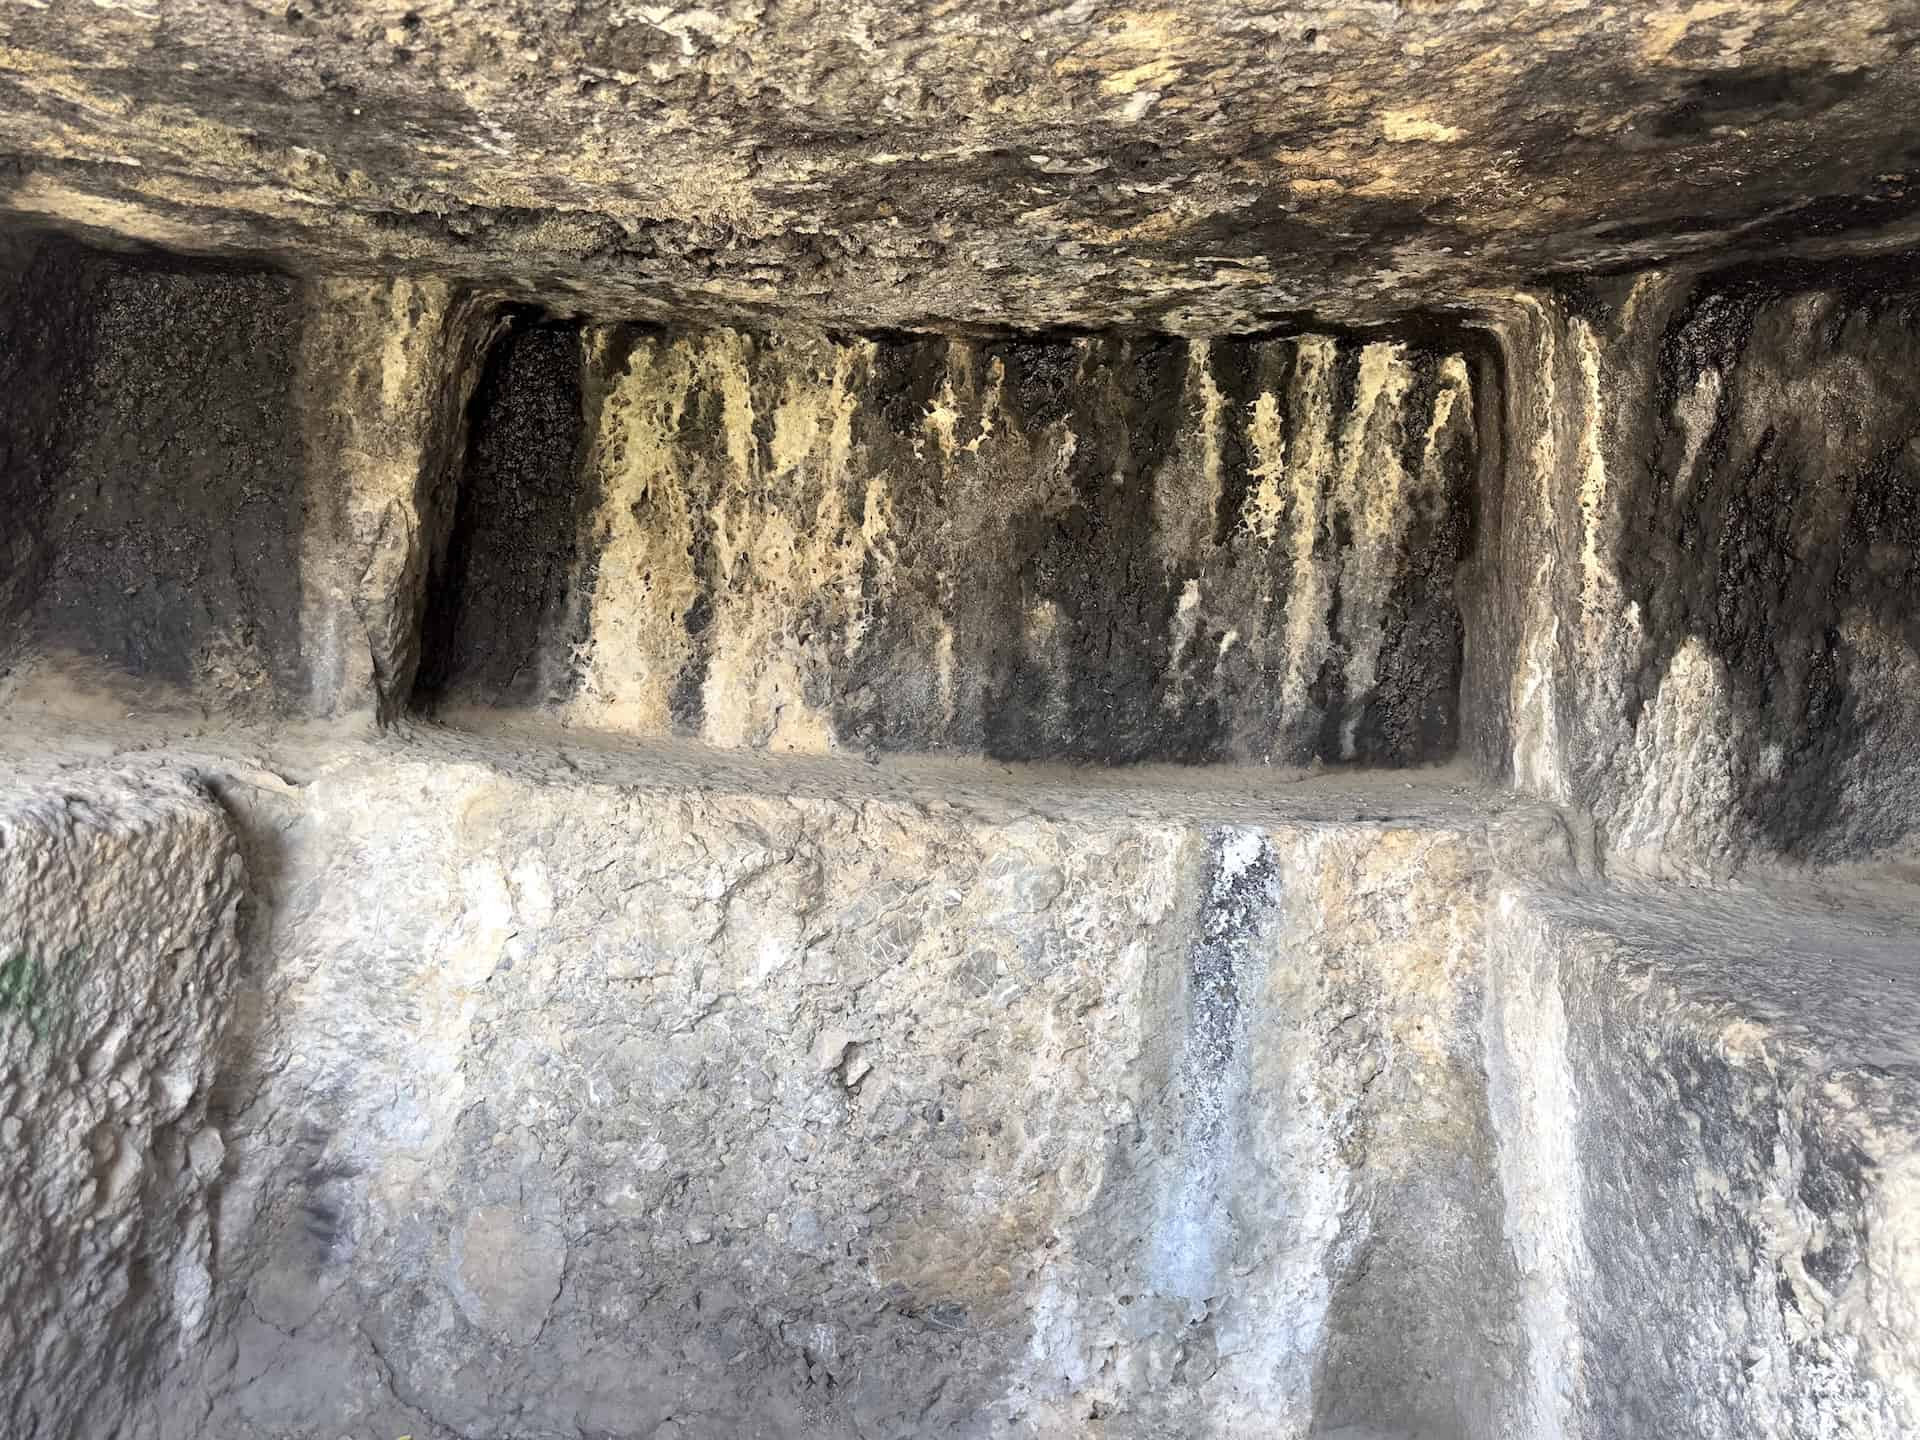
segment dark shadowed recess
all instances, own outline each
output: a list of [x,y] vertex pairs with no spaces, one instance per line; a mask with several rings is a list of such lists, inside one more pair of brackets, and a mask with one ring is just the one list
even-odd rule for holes
[[109,257],[60,241],[12,240],[4,342],[0,340],[0,450],[5,462],[0,495],[8,520],[9,578],[0,585],[0,620],[25,617],[32,643],[81,652],[137,676],[178,683],[208,681],[252,702],[301,686],[299,568],[304,462],[293,394],[299,319],[295,282],[278,274],[217,268],[162,259]]
[[75,246],[45,243],[38,237],[14,233],[4,237],[4,290],[0,292],[0,518],[0,668],[24,640],[23,623],[45,584],[53,553],[48,534],[51,504],[71,436],[64,421],[78,393],[93,351],[93,310],[84,302],[82,254]]
[[[836,735],[843,744],[889,749],[956,748],[1010,760],[1065,760],[1097,764],[1339,761],[1350,724],[1355,761],[1392,766],[1441,759],[1455,751],[1462,629],[1453,576],[1472,538],[1471,447],[1464,447],[1438,493],[1412,500],[1383,613],[1378,681],[1367,696],[1347,696],[1345,660],[1356,637],[1341,609],[1345,580],[1328,597],[1331,640],[1303,715],[1278,713],[1281,678],[1273,648],[1226,657],[1242,626],[1278,625],[1297,589],[1291,546],[1248,544],[1244,528],[1257,460],[1249,436],[1254,399],[1264,390],[1280,398],[1281,442],[1296,444],[1292,337],[1222,340],[1208,347],[1209,378],[1221,397],[1219,490],[1211,525],[1169,560],[1160,501],[1169,467],[1198,457],[1176,453],[1196,397],[1187,380],[1192,352],[1176,337],[1048,334],[988,340],[983,359],[1005,373],[998,395],[1015,429],[1033,440],[1041,471],[995,490],[995,522],[969,543],[959,603],[944,609],[961,684],[972,696],[951,723],[929,715],[913,632],[937,603],[929,581],[947,565],[934,517],[955,502],[953,467],[916,458],[885,466],[897,505],[895,583],[915,587],[915,599],[875,607],[865,645],[844,666],[831,697]],[[874,458],[915,445],[946,370],[946,340],[887,336],[877,353],[859,441]],[[1417,471],[1443,356],[1458,348],[1427,334],[1341,336],[1334,402],[1338,431],[1352,403],[1360,350],[1368,339],[1406,341],[1416,381],[1402,408],[1403,465]],[[1353,549],[1351,518],[1323,492],[1327,513],[1313,563],[1340,575]],[[1027,612],[1044,602],[1058,621],[1057,635],[1036,653],[1024,632]],[[1059,477],[1045,433],[1065,424],[1076,439]],[[1198,583],[1209,605],[1180,622],[1181,592]]]
[[[1842,772],[1864,760],[1920,766],[1920,736],[1878,714],[1875,703],[1897,687],[1896,676],[1869,674],[1846,632],[1866,621],[1920,653],[1920,418],[1907,378],[1920,373],[1920,265],[1901,259],[1827,267],[1772,266],[1722,275],[1698,288],[1668,322],[1659,360],[1649,461],[1629,501],[1623,580],[1649,620],[1653,642],[1639,678],[1643,695],[1652,693],[1673,654],[1689,635],[1701,639],[1726,666],[1741,714],[1740,805],[1786,854],[1813,854],[1840,818]],[[1692,460],[1674,408],[1710,370],[1722,377],[1707,439]],[[1881,820],[1852,816],[1884,843],[1913,821],[1903,806],[1889,805]]]
[[584,434],[581,337],[578,325],[555,322],[519,311],[489,353],[471,404],[468,448],[447,547],[430,568],[420,668],[414,691],[414,706],[429,710],[444,702],[525,705],[565,697],[572,667],[549,662],[585,636],[591,576],[575,576],[581,526],[596,499],[579,463]]
[[[1137,342],[1123,361],[1116,341],[1102,339],[1101,365],[1114,383],[1084,387],[1074,396],[1076,446],[1067,477],[1075,498],[1062,514],[1043,504],[1040,496],[1013,520],[1012,537],[1019,579],[996,597],[1009,612],[982,632],[993,648],[984,735],[987,754],[1010,760],[1067,759],[1125,763],[1150,759],[1195,762],[1218,758],[1224,738],[1216,706],[1174,710],[1162,703],[1177,588],[1152,557],[1154,542],[1154,477],[1168,457],[1178,428],[1186,360],[1184,343],[1163,339]],[[1064,663],[1048,663],[1004,641],[1021,633],[1020,612],[1039,598],[1055,604],[1065,634]]]
[[[1471,541],[1471,444],[1433,491],[1410,497],[1396,553],[1355,564],[1354,519],[1330,488],[1312,559],[1326,587],[1301,603],[1325,604],[1328,639],[1304,706],[1283,716],[1278,635],[1299,589],[1293,545],[1249,541],[1246,515],[1258,460],[1248,435],[1258,394],[1279,396],[1284,443],[1301,422],[1346,432],[1364,337],[1341,339],[1331,411],[1303,421],[1292,381],[1295,344],[1277,337],[1214,342],[1207,354],[1221,406],[1219,498],[1196,532],[1166,533],[1165,486],[1190,483],[1201,457],[1180,451],[1196,404],[1188,341],[1168,336],[1041,334],[983,341],[1007,424],[985,451],[946,455],[927,445],[926,419],[949,375],[951,340],[935,336],[879,336],[852,432],[859,472],[839,479],[845,512],[860,523],[869,474],[885,474],[891,499],[889,576],[881,586],[868,561],[862,643],[855,649],[827,638],[838,621],[826,599],[799,602],[792,633],[807,653],[806,702],[830,714],[837,743],[850,750],[981,752],[996,759],[1107,764],[1342,761],[1400,766],[1444,759],[1455,751],[1463,629],[1453,576]],[[489,355],[471,407],[470,442],[446,551],[432,567],[416,708],[456,704],[535,706],[565,699],[575,684],[594,583],[592,521],[599,498],[583,463],[597,385],[583,378],[579,330],[523,312]],[[689,496],[694,594],[682,617],[690,649],[668,699],[675,730],[701,734],[710,626],[747,556],[719,565],[711,517],[720,495]],[[1419,471],[1446,347],[1407,339],[1414,385],[1392,420],[1408,473]],[[727,453],[726,396],[704,384],[688,397],[675,441],[692,458]],[[1347,695],[1349,654],[1368,637],[1380,641],[1376,678],[1366,695]],[[773,402],[754,406],[760,468],[771,474]],[[775,489],[751,500],[805,517],[816,499]],[[1347,600],[1355,585],[1387,585],[1358,623]],[[755,386],[781,384],[778,358],[753,361]],[[688,469],[696,490],[731,470],[717,462]],[[1044,640],[1030,632],[1033,613],[1053,617]],[[1199,610],[1180,608],[1189,588],[1206,597]],[[1241,626],[1267,636],[1259,648],[1242,642]],[[951,694],[940,694],[940,665],[950,666]],[[1378,638],[1353,633],[1355,623],[1379,626]]]

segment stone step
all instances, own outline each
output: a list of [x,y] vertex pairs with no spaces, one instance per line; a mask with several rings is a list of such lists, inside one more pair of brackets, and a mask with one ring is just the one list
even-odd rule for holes
[[1904,1436],[1920,1424],[1920,885],[1899,868],[1824,882],[1798,877],[1738,890],[1500,888],[1489,910],[1488,1069],[1509,1241],[1522,1269],[1533,1400],[1541,1421],[1569,1434]]

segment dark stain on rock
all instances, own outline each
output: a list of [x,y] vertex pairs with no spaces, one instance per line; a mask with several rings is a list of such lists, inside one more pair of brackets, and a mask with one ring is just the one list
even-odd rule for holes
[[1060,759],[1126,764],[1149,759],[1194,763],[1219,757],[1225,737],[1216,705],[1183,712],[1162,702],[1178,576],[1167,574],[1155,550],[1154,488],[1179,426],[1186,358],[1183,341],[1093,341],[1098,350],[1087,383],[1077,387],[1070,424],[1076,437],[1067,476],[1075,497],[1062,511],[1036,503],[1013,522],[1023,610],[1050,606],[1056,635],[1046,656],[1003,650],[996,671],[1004,681],[988,703],[985,741],[988,755],[1007,760]]
[[[1789,856],[1817,854],[1843,817],[1845,775],[1863,754],[1920,759],[1920,738],[1874,723],[1867,701],[1892,681],[1855,673],[1863,659],[1845,635],[1864,621],[1920,653],[1913,596],[1920,591],[1920,424],[1903,392],[1845,379],[1903,374],[1920,364],[1920,301],[1901,267],[1881,264],[1852,275],[1836,270],[1824,291],[1794,295],[1792,273],[1739,271],[1702,286],[1673,316],[1663,340],[1653,387],[1658,417],[1645,466],[1628,496],[1621,573],[1626,593],[1642,610],[1651,640],[1636,684],[1650,698],[1686,637],[1697,636],[1725,664],[1741,715],[1742,748],[1736,782],[1747,819]],[[1704,434],[1689,434],[1679,413],[1709,371],[1721,378]],[[1855,814],[1849,823],[1865,835],[1903,822]]]
[[896,436],[907,437],[920,433],[945,374],[947,340],[924,336],[876,336],[877,345],[872,374],[872,385],[878,411]]
[[[704,685],[710,660],[708,632],[712,617],[712,604],[709,594],[704,590],[694,596],[681,619],[689,641],[691,654],[676,676],[668,701],[670,720],[676,733],[697,737],[705,719]],[[710,521],[691,545],[696,574],[710,575],[713,571]]]
[[1865,1257],[1868,1238],[1863,1218],[1868,1212],[1866,1196],[1874,1180],[1874,1162],[1851,1141],[1829,1139],[1824,1128],[1811,1122],[1802,1124],[1800,1141],[1806,1153],[1797,1195],[1814,1219],[1820,1233],[1817,1248],[1810,1248],[1801,1256],[1806,1270],[1830,1294],[1839,1295]]
[[304,461],[291,397],[298,323],[295,282],[277,274],[100,255],[50,243],[30,263],[6,355],[18,388],[7,427],[10,499],[22,506],[25,566],[13,580],[15,612],[30,604],[36,640],[106,661],[131,675],[218,690],[241,708],[274,708],[300,694],[300,569]]
[[[1324,483],[1312,557],[1324,576],[1334,642],[1318,650],[1305,714],[1279,716],[1280,656],[1295,584],[1292,497],[1282,483],[1277,531],[1255,535],[1245,522],[1258,457],[1251,439],[1256,399],[1271,392],[1283,447],[1310,425],[1338,454],[1358,377],[1357,343],[1333,345],[1335,400],[1296,381],[1296,340],[1214,341],[1206,360],[1221,397],[1213,429],[1203,434],[1189,343],[1167,337],[1039,335],[971,341],[913,336],[879,339],[853,364],[845,466],[798,465],[772,486],[772,418],[794,391],[816,394],[846,360],[808,342],[756,341],[743,360],[757,422],[747,478],[729,452],[728,399],[703,371],[679,402],[674,485],[685,487],[691,598],[654,622],[683,627],[687,657],[667,686],[668,723],[687,736],[708,730],[713,650],[735,605],[754,609],[794,668],[779,680],[851,750],[936,750],[1101,764],[1348,758],[1344,725],[1365,760],[1395,765],[1437,758],[1453,746],[1460,626],[1451,577],[1466,536],[1464,479],[1415,502],[1401,549],[1367,559],[1387,593],[1368,606],[1366,623],[1386,625],[1378,674],[1393,695],[1345,696],[1352,611],[1343,593],[1353,525]],[[566,698],[604,529],[581,479],[582,385],[576,333],[525,315],[489,357],[473,403],[468,467],[446,552],[432,573],[420,703],[542,704]],[[1412,397],[1372,428],[1416,470],[1445,352],[1412,347]],[[829,513],[842,528],[823,540],[857,568],[830,584],[820,556],[789,578],[780,540],[762,554],[758,516],[780,519],[766,534],[808,536]],[[585,412],[597,416],[604,378],[587,378]],[[952,406],[951,425],[928,423],[935,406]],[[1459,473],[1472,467],[1470,425]]]
[[565,698],[575,681],[570,665],[551,674],[541,666],[542,656],[562,652],[586,636],[585,597],[592,593],[591,567],[580,565],[583,522],[596,498],[579,465],[583,433],[581,347],[578,328],[522,314],[491,350],[472,402],[469,449],[446,553],[431,567],[421,668],[414,703],[427,709],[454,698],[478,703],[529,704]]
[[1005,369],[1007,397],[1027,432],[1042,430],[1066,418],[1071,410],[1073,390],[1078,376],[1078,355],[1072,344],[1061,336],[1049,339],[1025,338],[992,342],[983,348],[988,364],[998,361]]
[[[1411,498],[1406,528],[1395,563],[1393,585],[1382,622],[1384,634],[1375,685],[1365,697],[1354,735],[1354,760],[1367,764],[1391,764],[1398,755],[1450,755],[1458,741],[1458,709],[1455,681],[1463,666],[1464,625],[1453,591],[1455,573],[1471,550],[1472,490],[1477,473],[1475,447],[1466,434],[1444,449],[1442,484],[1438,494],[1422,489]],[[1420,356],[1415,366],[1416,383],[1404,410],[1416,423],[1410,425],[1403,462],[1410,475],[1418,475],[1425,460],[1425,428],[1416,422],[1431,412],[1436,396],[1440,356]],[[1456,414],[1449,423],[1465,431],[1472,418]]]
[[[1263,387],[1284,396],[1291,367],[1284,362],[1272,373],[1264,373],[1262,359],[1278,350],[1290,360],[1293,349],[1228,343],[1210,346],[1208,361],[1212,382],[1220,394],[1224,420],[1221,459],[1222,483],[1214,518],[1213,545],[1224,546],[1244,519],[1245,502],[1254,482],[1252,472],[1257,464],[1252,454],[1249,422],[1258,393]],[[1286,432],[1286,408],[1281,406],[1282,444],[1290,439]]]
[[0,395],[7,399],[0,407],[0,514],[8,518],[0,539],[0,675],[5,673],[10,656],[26,641],[23,623],[44,586],[54,553],[50,542],[51,504],[75,437],[69,420],[79,404],[88,363],[92,355],[95,312],[88,302],[84,254],[75,247],[36,236],[12,235],[4,240],[4,290],[0,290]]
[[1690,78],[1683,97],[1659,114],[1651,123],[1652,133],[1664,139],[1701,136],[1718,124],[1736,124],[1764,117],[1771,124],[1785,117],[1812,118],[1860,91],[1867,77],[1864,69],[1845,70],[1817,67],[1748,67],[1705,71]]
[[[1281,722],[1272,707],[1281,681],[1272,645],[1232,654],[1226,627],[1282,625],[1294,587],[1290,499],[1275,541],[1252,541],[1244,525],[1256,460],[1250,437],[1256,397],[1272,392],[1282,445],[1291,448],[1301,425],[1332,425],[1336,449],[1344,415],[1303,415],[1293,386],[1298,347],[1293,341],[1215,341],[1208,349],[1209,378],[1218,390],[1219,487],[1204,531],[1170,554],[1159,505],[1173,465],[1194,466],[1202,399],[1189,381],[1190,348],[1180,341],[1067,336],[984,341],[972,364],[977,389],[1000,397],[994,439],[981,453],[937,454],[920,423],[905,437],[892,416],[856,422],[864,469],[887,474],[892,506],[890,594],[875,598],[860,647],[829,687],[836,736],[850,747],[982,749],[1000,759],[1196,763],[1262,756],[1294,763],[1342,755],[1346,649],[1331,646],[1312,687],[1313,714]],[[1394,569],[1379,676],[1396,693],[1367,696],[1355,741],[1367,760],[1392,764],[1447,754],[1455,742],[1461,626],[1452,577],[1467,544],[1475,443],[1466,413],[1441,494],[1418,501]],[[1412,396],[1392,422],[1408,468],[1418,468],[1444,352],[1414,347]],[[1314,543],[1314,561],[1336,576],[1352,543],[1350,518],[1330,508]],[[873,370],[875,385],[909,374],[927,396],[940,388],[925,359],[889,354],[884,344]],[[943,715],[930,664],[941,619],[952,626],[953,712]],[[1357,343],[1339,347],[1333,385],[1351,405],[1358,371]],[[984,422],[959,395],[962,441]],[[1195,582],[1203,605],[1182,622],[1181,594]],[[1032,475],[1005,473],[1010,442]],[[1338,582],[1329,598],[1336,637],[1343,617]]]

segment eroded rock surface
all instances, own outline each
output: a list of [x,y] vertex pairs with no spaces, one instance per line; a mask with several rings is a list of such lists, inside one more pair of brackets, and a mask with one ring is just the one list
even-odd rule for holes
[[172,1292],[198,1344],[136,1377],[152,1433],[459,1436],[1194,1435],[1907,1435],[1916,1415],[1910,1215],[1915,1187],[1912,882],[1894,873],[1715,895],[1582,883],[1560,819],[1473,788],[1367,777],[1272,786],[944,767],[552,745],[531,732],[509,742],[430,735],[271,753],[160,752],[136,782],[68,778],[61,794],[195,794],[159,776],[190,763],[220,789],[256,877],[246,973],[217,1085],[222,1144],[187,1143],[159,1174],[222,1187],[212,1240],[184,1225],[207,1281]]
[[333,279],[307,288],[299,351],[302,463],[310,498],[300,531],[302,596],[300,643],[308,687],[303,709],[333,715],[370,707],[382,721],[402,713],[421,664],[426,574],[433,557],[445,550],[458,475],[466,452],[468,407],[495,319],[489,308],[443,284],[398,280],[386,283]]
[[1012,343],[574,326],[496,308],[432,282],[319,280],[122,261],[49,241],[17,265],[11,352],[24,402],[7,416],[22,538],[1,642],[18,688],[40,671],[84,678],[129,708],[165,703],[228,714],[341,715],[529,707],[593,729],[773,750],[942,751],[1029,760],[1420,764],[1454,753],[1463,633],[1454,575],[1469,541],[1486,357],[1423,335],[1361,341],[1318,335],[1236,342],[1090,337]]
[[7,281],[7,346],[13,386],[32,400],[8,411],[9,531],[24,563],[8,583],[13,617],[6,659],[32,641],[168,685],[204,684],[234,710],[256,710],[277,692],[299,689],[300,565],[303,487],[292,395],[297,324],[295,286],[280,275],[195,272],[168,265],[125,264],[56,244],[24,249]]
[[315,280],[158,260],[129,262],[37,235],[12,237],[1,296],[0,377],[12,397],[0,413],[9,567],[0,587],[0,688],[44,664],[130,708],[193,706],[228,716],[400,714],[414,688],[429,560],[445,547],[466,437],[467,406],[497,316],[471,296],[431,282]]
[[1638,890],[1603,896],[1506,889],[1492,904],[1488,1063],[1506,1199],[1505,1223],[1527,1283],[1532,1389],[1543,1434],[1619,1437],[1659,1434],[1893,1437],[1920,1425],[1920,1353],[1915,1350],[1915,1186],[1920,1168],[1912,1117],[1920,1088],[1920,1005],[1916,998],[1911,879],[1868,896],[1790,886],[1723,897]]
[[134,5],[51,0],[13,9],[0,59],[0,149],[15,157],[0,199],[7,211],[184,251],[270,257],[297,268],[353,268],[469,279],[608,318],[795,319],[834,326],[1017,329],[1115,325],[1208,334],[1392,318],[1411,310],[1475,306],[1474,289],[1691,254],[1914,242],[1917,95],[1911,58],[1920,18],[1899,0],[1516,4],[1364,3],[990,4],[738,3],[527,7],[500,0]]
[[225,1143],[206,1113],[240,956],[236,916],[244,885],[238,846],[224,813],[192,778],[145,769],[69,774],[0,795],[0,1147],[6,1166],[4,1206],[0,1206],[0,1388],[6,1433],[24,1440],[65,1440],[78,1435],[152,1435],[154,1396],[175,1367],[196,1357],[215,1315],[213,1228]]
[[1417,763],[1452,753],[1461,635],[1452,577],[1465,546],[1476,440],[1473,377],[1462,354],[1408,342],[1343,343],[1322,335],[1263,342],[832,340],[802,332],[756,337],[725,330],[671,336],[526,325],[501,342],[476,405],[475,442],[444,567],[434,582],[421,701],[430,707],[536,706],[597,729],[781,750],[942,750],[1018,759]]
[[1754,854],[1846,859],[1898,847],[1920,823],[1920,427],[1908,381],[1920,359],[1920,313],[1909,268],[1898,264],[1827,272],[1749,271],[1708,277],[1644,276],[1579,296],[1526,300],[1502,330],[1507,376],[1502,472],[1478,576],[1461,587],[1471,597],[1466,697],[1468,742],[1524,785],[1592,812],[1606,849],[1635,864],[1692,875],[1726,875]]
[[0,47],[0,217],[0,347],[0,1135],[12,1161],[0,1231],[0,1361],[9,1436],[309,1440],[839,1440],[842,1436],[1107,1440],[1904,1440],[1920,1430],[1920,931],[1920,433],[1913,7],[1881,0],[1509,4],[783,5],[107,4],[30,0]]
[[1493,1252],[1493,1153],[1472,1036],[1486,819],[1469,796],[1400,786],[1182,801],[1177,790],[1116,789],[1107,815],[1058,780],[938,801],[835,761],[782,797],[709,760],[652,769],[609,751],[565,767],[481,749],[468,760],[428,749],[334,770],[291,791],[250,790],[248,830],[272,838],[274,934],[243,1008],[258,1019],[231,1124],[235,1174],[221,1211],[231,1339],[212,1350],[197,1401],[228,1427],[318,1436],[356,1425],[464,1435],[1081,1434],[1091,1413],[1116,1437],[1430,1417],[1475,1434],[1517,1404],[1510,1274]]

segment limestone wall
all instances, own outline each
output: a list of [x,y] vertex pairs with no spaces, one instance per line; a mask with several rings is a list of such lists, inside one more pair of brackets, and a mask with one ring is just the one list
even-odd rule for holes
[[251,708],[273,692],[298,688],[302,474],[292,395],[297,316],[292,282],[265,273],[197,274],[169,266],[114,263],[70,247],[40,246],[19,254],[6,322],[18,355],[14,377],[23,406],[8,406],[9,487],[16,491],[8,529],[34,556],[14,579],[7,650],[51,649],[165,686],[205,685],[232,708]]
[[[134,884],[183,887],[215,920],[205,984],[114,1043],[157,1056],[151,1100],[128,1073],[42,1063],[101,1042],[39,1022],[41,994],[86,995],[106,977],[74,970],[67,990],[15,986],[16,1116],[62,1217],[114,1193],[126,1219],[21,1246],[63,1277],[58,1288],[16,1269],[21,1311],[73,1346],[19,1385],[38,1434],[94,1403],[158,1434],[634,1435],[1157,1435],[1902,1436],[1912,1429],[1913,1016],[1911,882],[1714,894],[1579,884],[1559,817],[1481,792],[1362,778],[1258,789],[1155,773],[1091,782],[797,758],[451,739],[342,742],[273,759],[203,753],[255,870],[248,967],[230,998],[232,839],[148,882],[111,863],[79,885],[28,842],[24,917],[104,915],[172,938],[172,911],[120,904]],[[79,838],[184,787],[76,776],[54,791]],[[219,1139],[199,1118],[222,1014]]]
[[[3,1267],[11,1434],[648,1440],[877,1435],[1613,1440],[1652,1435],[1894,1440],[1915,1426],[1912,873],[1918,761],[1913,307],[1901,271],[1642,278],[1489,301],[1487,329],[1210,340],[1110,335],[991,338],[643,328],[536,315],[436,281],[234,273],[23,242],[8,255],[0,419],[8,572],[0,577],[0,966],[0,1141],[19,1147]],[[68,768],[139,750],[138,775]],[[1878,870],[1782,872],[1845,858]]]
[[[1101,762],[1425,763],[1454,753],[1462,628],[1453,575],[1468,545],[1477,420],[1474,377],[1464,356],[1426,340],[1313,337],[1237,342],[1094,338],[1007,342],[585,327],[543,321],[428,282],[310,281],[109,259],[51,241],[22,255],[14,302],[25,407],[10,412],[21,563],[7,596],[16,687],[37,668],[109,691],[131,708],[170,703],[264,716],[525,707],[589,729],[775,750],[934,751]],[[58,341],[64,369],[35,370]]]
[[235,785],[246,831],[277,858],[260,900],[274,918],[237,1007],[251,1019],[227,1086],[238,1096],[220,1228],[222,1332],[168,1413],[213,1416],[215,1433],[676,1436],[1317,1434],[1360,1423],[1480,1436],[1516,1414],[1520,1333],[1498,1232],[1493,1147],[1474,1038],[1488,818],[1460,796],[1384,784],[1290,798],[1164,783],[984,787],[793,758],[743,768],[578,749],[566,765],[535,749],[383,745],[288,789]]
[[1452,752],[1460,633],[1451,575],[1463,551],[1475,431],[1471,378],[1461,356],[1390,340],[1362,344],[1317,337],[1249,343],[1090,339],[1016,343],[588,331],[571,353],[563,331],[533,327],[502,342],[481,407],[451,555],[432,602],[447,609],[426,696],[435,706],[540,705],[591,728],[787,750],[952,750],[1021,759],[1416,763]]
[[1653,890],[1576,895],[1503,885],[1489,909],[1487,1071],[1499,1148],[1506,1231],[1524,1282],[1532,1434],[1609,1439],[1659,1434],[1894,1437],[1920,1427],[1920,1354],[1915,1347],[1914,1185],[1920,1177],[1912,1116],[1920,1093],[1910,888],[1845,896],[1788,886],[1718,897]]
[[200,786],[172,771],[90,772],[8,787],[0,803],[0,1151],[5,1154],[5,1197],[0,1209],[0,1411],[6,1434],[25,1440],[66,1440],[79,1435],[152,1435],[153,1397],[176,1369],[197,1360],[215,1317],[215,1203],[224,1162],[223,1136],[207,1111],[240,953],[235,917],[244,886],[237,846],[224,814]]
[[1646,276],[1573,297],[1523,299],[1500,329],[1506,375],[1499,472],[1490,477],[1469,594],[1469,652],[1463,696],[1468,747],[1501,775],[1593,814],[1604,849],[1637,866],[1722,876],[1750,857],[1837,858],[1890,849],[1920,826],[1920,633],[1913,598],[1920,583],[1920,432],[1908,380],[1920,355],[1920,313],[1906,268],[1885,265],[1817,274],[1779,270],[1708,277]]

